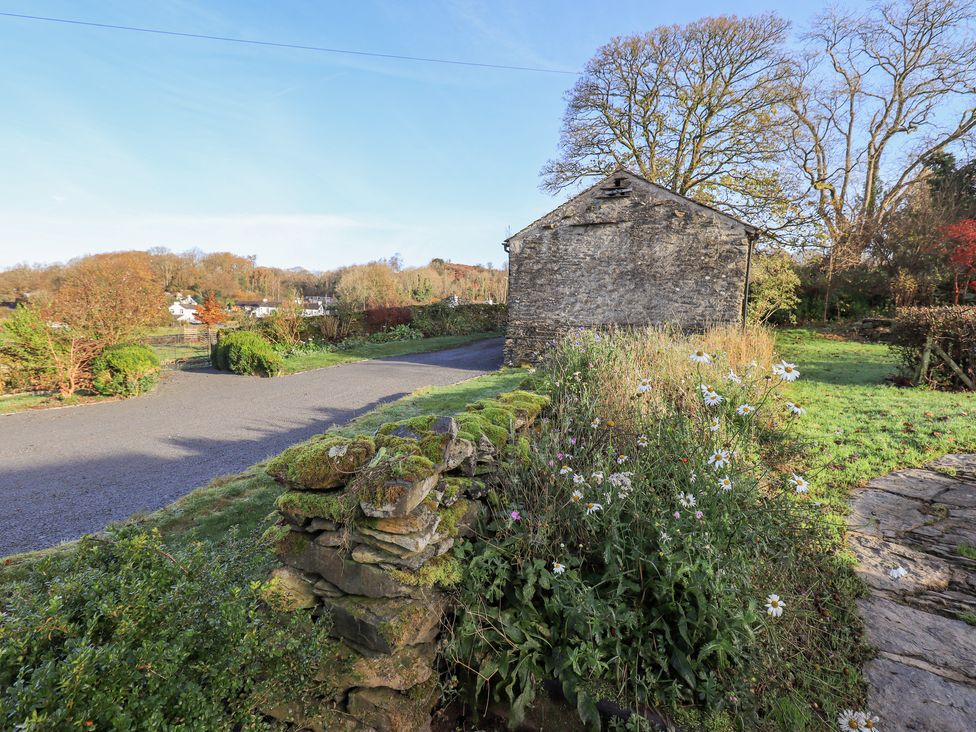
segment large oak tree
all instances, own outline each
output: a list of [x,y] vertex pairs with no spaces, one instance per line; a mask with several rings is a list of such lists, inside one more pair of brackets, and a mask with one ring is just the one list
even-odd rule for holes
[[568,95],[558,154],[543,170],[545,188],[554,192],[593,176],[606,175],[619,165],[630,166],[641,175],[678,193],[706,202],[761,225],[776,226],[786,218],[791,197],[781,163],[784,153],[788,95],[793,92],[793,67],[780,52],[790,24],[773,14],[745,18],[729,17],[705,18],[683,26],[664,26],[640,35],[615,38],[600,48]]

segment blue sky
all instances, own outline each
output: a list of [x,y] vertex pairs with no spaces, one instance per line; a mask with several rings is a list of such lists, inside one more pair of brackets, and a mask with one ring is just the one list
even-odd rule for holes
[[[467,263],[504,262],[500,241],[561,201],[539,191],[539,169],[555,151],[570,76],[449,66],[240,45],[0,18],[0,99],[0,268],[23,262],[62,261],[88,253],[157,246],[256,254],[260,265],[325,269],[400,253],[407,264],[421,264],[436,256]],[[0,0],[0,11],[379,52],[578,70],[608,38],[727,12],[743,15],[776,8],[780,3],[748,0],[686,3],[651,1],[418,0],[170,2]],[[786,16],[801,24],[823,6],[821,2],[793,1]]]

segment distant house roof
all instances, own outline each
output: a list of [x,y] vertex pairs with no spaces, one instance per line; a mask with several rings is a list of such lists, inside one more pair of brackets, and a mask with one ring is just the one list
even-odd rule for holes
[[277,307],[281,305],[281,301],[276,301],[265,299],[263,300],[238,300],[234,302],[234,305],[238,307]]
[[666,195],[694,205],[707,210],[721,217],[744,227],[749,235],[756,235],[760,230],[752,225],[713,207],[677,193],[637,174],[622,166],[618,166],[615,170],[594,184],[569,199],[505,239],[503,243],[507,251],[509,242],[513,239],[530,230],[544,220],[568,206],[578,199],[607,184],[612,179],[623,174],[638,180]]

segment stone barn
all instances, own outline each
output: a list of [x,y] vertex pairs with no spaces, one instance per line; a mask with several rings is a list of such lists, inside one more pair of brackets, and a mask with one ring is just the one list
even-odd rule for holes
[[572,328],[672,323],[685,330],[699,329],[709,325],[741,321],[745,313],[752,248],[757,229],[730,216],[672,192],[626,170],[621,168],[504,241],[509,257],[509,318],[505,346],[505,362],[516,364],[535,361],[548,343]]

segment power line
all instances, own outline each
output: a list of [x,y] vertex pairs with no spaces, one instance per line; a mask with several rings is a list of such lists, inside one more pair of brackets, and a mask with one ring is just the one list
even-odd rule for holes
[[577,72],[546,68],[497,64],[373,52],[240,38],[183,32],[152,28],[94,22],[63,18],[0,12],[0,16],[26,20],[39,21],[114,30],[118,30],[187,38],[261,46],[390,59],[494,69],[569,75],[577,76]]

